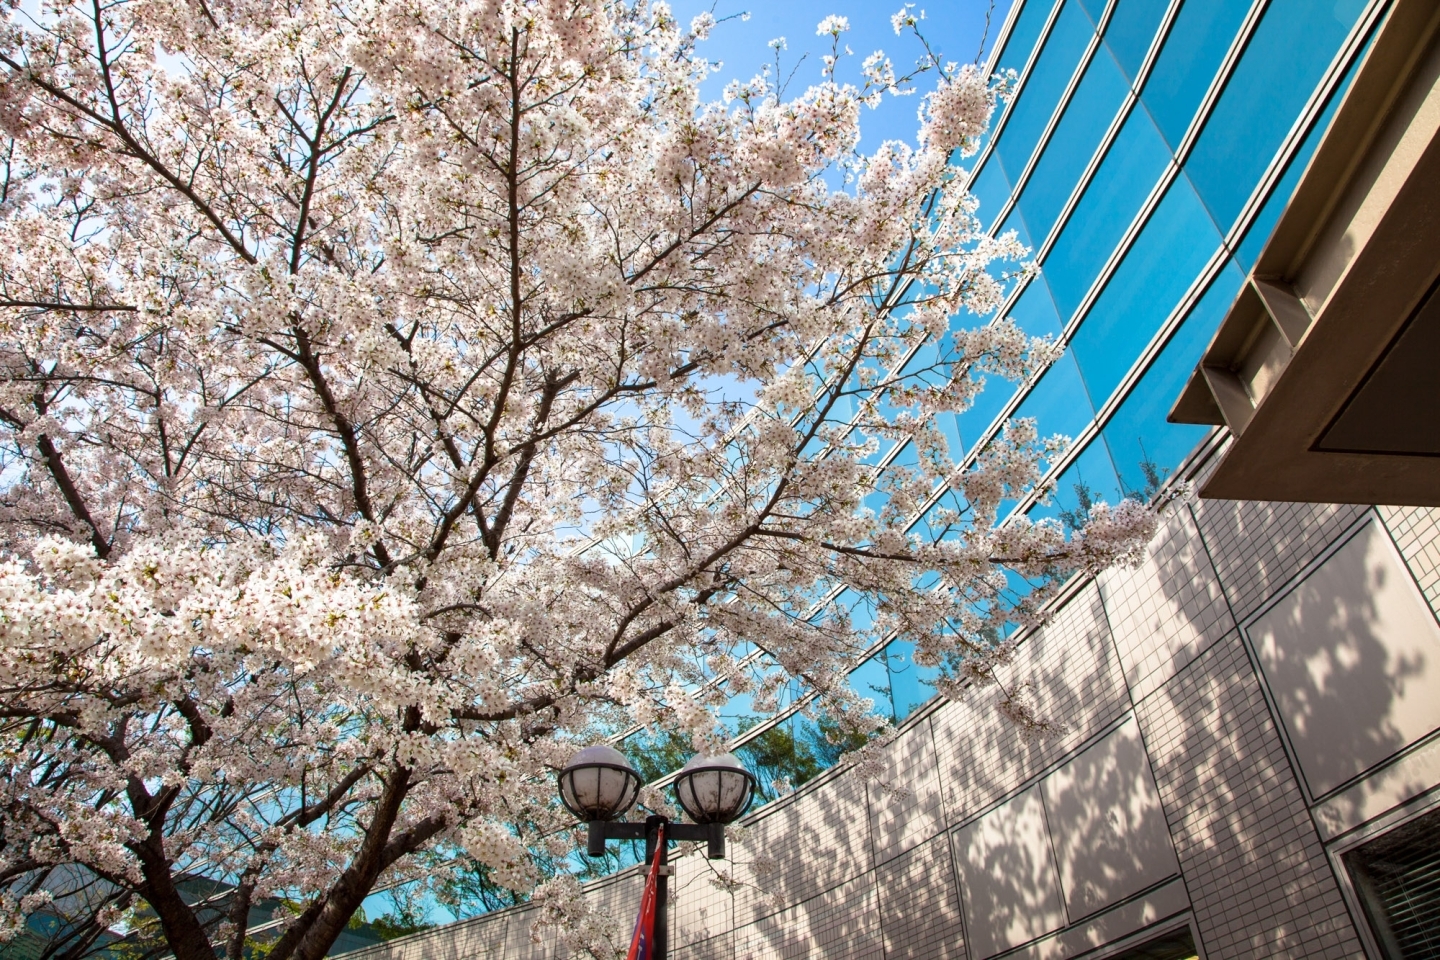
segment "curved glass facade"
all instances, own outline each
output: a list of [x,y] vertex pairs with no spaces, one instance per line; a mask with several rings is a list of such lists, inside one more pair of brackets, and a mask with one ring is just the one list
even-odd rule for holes
[[[993,379],[972,410],[941,426],[968,459],[977,455],[1010,417],[1034,417],[1042,434],[1068,434],[1076,443],[1051,472],[1056,491],[1050,503],[1016,502],[1012,510],[1034,517],[1060,516],[1088,497],[1107,500],[1150,495],[1191,453],[1208,428],[1166,423],[1166,414],[1235,295],[1313,151],[1358,61],[1383,3],[1357,0],[1022,0],[1010,11],[990,68],[1018,73],[1017,89],[967,173],[983,221],[994,234],[1013,230],[1030,247],[1037,271],[1011,292],[1004,311],[1029,333],[1054,335],[1067,346],[1059,360],[1033,383],[1017,386]],[[855,690],[875,701],[877,713],[898,723],[931,698],[934,672],[912,664],[906,642],[892,639],[851,675]],[[736,733],[736,751],[758,769],[778,738],[798,749],[820,735],[814,722],[798,713],[804,699],[794,690],[778,712],[761,716],[739,697],[721,715]],[[903,446],[876,456],[877,465],[907,455]],[[843,593],[832,602],[856,603]]]

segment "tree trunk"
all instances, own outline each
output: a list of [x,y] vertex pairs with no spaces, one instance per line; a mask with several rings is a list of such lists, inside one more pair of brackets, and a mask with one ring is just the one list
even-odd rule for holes
[[155,911],[161,925],[166,941],[177,960],[215,960],[215,950],[191,906],[184,901],[173,880],[170,863],[164,855],[160,841],[153,834],[146,842],[132,848],[140,861],[144,883],[140,890],[143,897]]
[[[350,864],[322,900],[318,913],[305,929],[301,926],[304,916],[291,929],[299,934],[293,948],[293,960],[321,960],[370,892],[384,866],[384,852],[409,786],[408,769],[396,766],[386,785],[359,850]],[[290,930],[270,953],[270,960],[288,960]]]

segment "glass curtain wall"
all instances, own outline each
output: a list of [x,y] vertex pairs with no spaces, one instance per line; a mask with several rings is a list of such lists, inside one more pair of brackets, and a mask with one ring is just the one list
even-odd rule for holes
[[[1165,415],[1235,296],[1317,144],[1385,7],[1385,0],[1020,0],[1008,17],[990,68],[1018,74],[1016,92],[966,172],[987,229],[996,234],[1013,230],[1031,249],[1037,272],[1011,292],[1004,311],[1030,334],[1056,336],[1066,347],[1060,359],[1031,384],[991,383],[973,409],[940,425],[968,459],[979,454],[1010,417],[1035,417],[1041,434],[1073,437],[1073,449],[1051,470],[1056,490],[1049,503],[1015,502],[1013,513],[1067,520],[1092,500],[1152,495],[1205,436],[1208,428],[1166,423]],[[759,715],[742,696],[722,712],[739,754],[765,782],[786,750],[798,758],[786,768],[806,779],[834,761],[821,725],[800,713],[804,694],[795,689],[774,713]],[[857,691],[874,700],[876,712],[898,723],[931,698],[934,672],[913,664],[906,641],[885,642],[850,676]],[[853,595],[843,592],[829,601],[846,604],[857,622],[870,615]],[[906,457],[904,443],[876,457],[878,464]]]

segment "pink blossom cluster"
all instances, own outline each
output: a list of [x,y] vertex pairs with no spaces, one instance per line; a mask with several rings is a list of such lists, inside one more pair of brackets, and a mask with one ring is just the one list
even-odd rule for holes
[[[978,143],[1006,82],[924,59],[934,78],[915,141],[858,152],[862,107],[907,87],[884,58],[870,60],[864,89],[837,82],[832,62],[815,86],[785,98],[764,75],[734,87],[726,103],[701,102],[703,17],[684,30],[665,6],[592,0],[151,1],[7,8],[0,38],[0,128],[10,140],[0,193],[0,552],[0,916],[11,932],[61,870],[82,871],[99,890],[91,922],[187,960],[243,959],[249,906],[268,898],[298,905],[271,926],[270,960],[319,960],[377,885],[433,883],[458,858],[481,865],[498,884],[538,898],[573,948],[603,955],[615,923],[581,903],[574,879],[545,872],[572,823],[555,801],[553,775],[579,746],[642,728],[678,732],[703,751],[726,745],[717,709],[739,692],[767,712],[796,684],[849,733],[884,738],[884,724],[845,678],[881,638],[912,638],[918,661],[945,667],[948,691],[993,678],[1001,626],[1037,623],[1064,578],[1135,558],[1154,526],[1154,510],[1133,502],[1093,507],[1082,530],[1003,517],[1001,506],[1041,489],[1067,442],[1017,420],[970,461],[951,447],[940,418],[969,409],[987,380],[1037,377],[1057,352],[998,313],[1027,252],[1014,236],[985,236],[955,160]],[[179,892],[195,876],[229,884],[225,911],[197,912]],[[832,600],[843,589],[870,601],[874,618],[855,618]],[[1037,589],[1012,603],[1008,574],[1029,578]],[[843,17],[819,25],[842,57]],[[915,455],[876,464],[899,443]]]

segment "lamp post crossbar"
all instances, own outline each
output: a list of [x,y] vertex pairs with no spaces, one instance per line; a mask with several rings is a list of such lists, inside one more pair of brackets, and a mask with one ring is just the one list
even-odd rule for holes
[[[671,842],[707,842],[709,859],[723,859],[725,855],[724,844],[724,825],[720,823],[702,824],[676,823],[661,815],[651,815],[642,822],[592,821],[588,822],[587,853],[590,857],[602,857],[605,852],[605,845],[608,840],[645,840],[644,864],[649,865],[657,856],[659,868],[656,877],[656,906],[655,911],[653,960],[665,960],[668,956],[668,881],[669,871],[667,849]],[[657,836],[663,825],[665,843],[657,844]]]
[[652,816],[641,822],[592,821],[588,823],[587,854],[594,859],[605,854],[605,843],[610,840],[644,840],[646,844],[644,863],[648,865],[654,853],[655,825],[664,821],[667,841],[684,842],[703,842],[707,844],[707,858],[714,860],[725,858],[724,824],[694,824],[673,822],[662,816]]
[[583,748],[559,774],[556,783],[562,804],[587,826],[587,854],[593,858],[604,857],[607,840],[644,840],[645,848],[644,864],[655,866],[655,908],[651,960],[668,960],[668,847],[671,842],[705,842],[709,860],[725,858],[724,826],[741,816],[753,800],[756,778],[732,755],[694,757],[681,770],[674,785],[677,800],[694,823],[674,823],[664,815],[650,815],[643,821],[624,822],[616,819],[633,806],[638,796],[641,779],[618,750],[605,745]]

